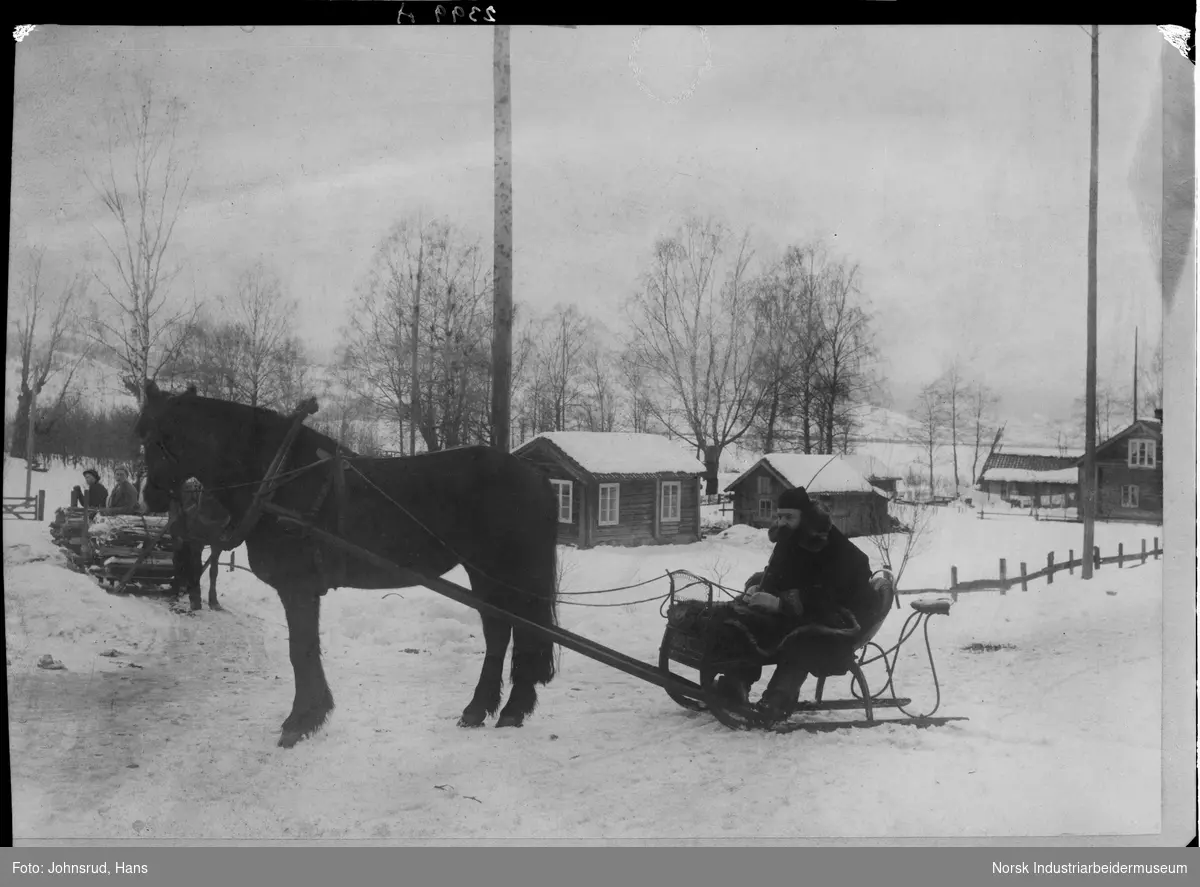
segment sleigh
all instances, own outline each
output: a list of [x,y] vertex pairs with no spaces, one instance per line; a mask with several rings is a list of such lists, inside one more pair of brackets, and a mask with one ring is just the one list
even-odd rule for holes
[[[868,728],[887,725],[934,726],[965,718],[933,717],[940,705],[940,691],[928,636],[929,618],[950,613],[949,600],[916,600],[894,646],[886,651],[873,641],[895,604],[895,590],[890,578],[877,575],[871,586],[876,596],[861,623],[851,613],[844,628],[821,625],[790,626],[770,617],[757,616],[739,602],[715,600],[713,582],[685,571],[671,573],[671,590],[663,608],[667,623],[660,648],[659,668],[665,676],[678,677],[671,669],[672,662],[698,671],[703,695],[678,693],[667,685],[666,692],[676,703],[689,710],[710,712],[722,723],[733,729],[771,729],[777,732],[807,731],[824,732],[847,728]],[[836,637],[855,652],[844,673],[851,683],[849,693],[834,699],[825,698],[826,681],[841,675],[818,675],[812,700],[799,700],[788,721],[769,720],[745,699],[735,699],[717,692],[717,677],[751,666],[776,666],[788,644],[802,644],[818,636]],[[912,699],[896,696],[894,674],[901,646],[922,628],[937,697],[933,709],[920,715],[909,711]],[[862,666],[882,660],[888,678],[881,688],[872,692]],[[817,713],[861,710],[863,717],[850,720],[827,719]],[[700,585],[708,589],[705,598],[685,598],[681,592]],[[899,710],[901,717],[877,717],[880,709]],[[774,632],[765,624],[774,620]]]

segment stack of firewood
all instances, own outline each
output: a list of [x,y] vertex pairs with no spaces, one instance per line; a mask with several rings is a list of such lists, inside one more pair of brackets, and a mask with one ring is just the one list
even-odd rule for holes
[[[98,515],[88,524],[83,508],[59,508],[51,525],[51,534],[76,565],[103,582],[117,583],[125,578],[132,566],[138,565],[129,582],[137,586],[170,584],[173,576],[172,541],[170,534],[164,532],[168,518],[165,514]],[[149,543],[152,547],[143,555],[144,548]]]

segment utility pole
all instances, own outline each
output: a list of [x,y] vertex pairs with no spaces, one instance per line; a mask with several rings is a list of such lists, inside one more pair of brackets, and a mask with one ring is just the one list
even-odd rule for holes
[[494,295],[492,363],[492,446],[506,453],[511,449],[511,403],[512,269],[513,206],[512,193],[512,132],[510,74],[510,28],[506,25],[496,25],[494,32],[493,85],[494,89],[495,192],[494,201],[494,266],[493,281]]
[[410,423],[410,455],[416,455],[416,435],[419,412],[418,352],[419,338],[420,301],[422,288],[424,233],[423,225],[418,221],[419,250],[416,288],[413,299],[411,345],[411,388],[409,417]]
[[1092,42],[1091,59],[1091,153],[1089,199],[1087,323],[1086,410],[1085,452],[1083,463],[1083,515],[1084,533],[1082,567],[1082,578],[1092,579],[1097,490],[1096,459],[1096,368],[1097,346],[1096,338],[1097,298],[1097,234],[1098,166],[1099,89],[1098,26],[1093,24],[1091,35]]
[[1133,370],[1133,421],[1136,422],[1138,417],[1138,374],[1139,369],[1138,356],[1138,328],[1135,326],[1135,352]]

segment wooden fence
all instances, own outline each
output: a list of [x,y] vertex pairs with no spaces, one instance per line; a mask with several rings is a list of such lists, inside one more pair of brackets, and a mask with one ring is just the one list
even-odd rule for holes
[[3,518],[21,519],[31,519],[39,522],[44,520],[45,508],[45,490],[39,490],[36,496],[24,497],[3,497]]
[[[950,593],[953,600],[957,601],[959,593],[977,591],[999,591],[1003,595],[1013,586],[1020,585],[1022,591],[1028,590],[1028,583],[1044,577],[1047,584],[1052,584],[1056,573],[1065,571],[1072,575],[1075,568],[1084,566],[1082,558],[1075,558],[1073,549],[1068,551],[1068,559],[1064,562],[1055,564],[1053,551],[1047,554],[1045,567],[1029,573],[1027,562],[1019,562],[1019,573],[1012,577],[1008,576],[1007,559],[999,558],[999,577],[959,581],[957,566],[950,566],[950,588],[935,588],[901,589],[898,594]],[[1141,540],[1140,551],[1125,552],[1123,543],[1119,544],[1117,555],[1102,557],[1100,547],[1096,545],[1093,550],[1093,566],[1097,571],[1105,564],[1116,564],[1121,569],[1126,562],[1146,563],[1148,558],[1158,559],[1163,552],[1158,537],[1153,537],[1153,548],[1148,549],[1145,538]]]

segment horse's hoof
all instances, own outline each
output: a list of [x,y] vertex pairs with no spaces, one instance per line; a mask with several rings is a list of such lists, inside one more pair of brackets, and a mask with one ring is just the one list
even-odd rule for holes
[[497,719],[496,728],[507,727],[523,727],[523,717],[515,715],[503,714]]
[[483,725],[486,715],[481,713],[477,715],[473,713],[469,714],[464,712],[456,724],[462,728],[475,728]]
[[214,610],[219,611],[224,609],[219,603],[215,602],[210,602],[209,605],[210,610]]
[[302,738],[302,734],[298,731],[292,730],[284,730],[281,734],[277,744],[279,747],[288,748],[294,747],[298,741]]

